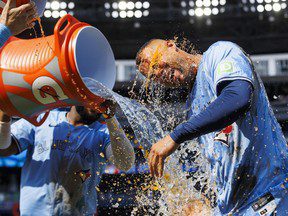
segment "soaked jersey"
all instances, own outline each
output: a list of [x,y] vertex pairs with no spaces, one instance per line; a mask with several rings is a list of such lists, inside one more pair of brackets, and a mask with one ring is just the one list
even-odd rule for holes
[[75,127],[67,122],[66,116],[66,112],[52,111],[44,124],[39,127],[35,127],[24,119],[19,120],[11,126],[12,135],[15,137],[21,150],[27,149],[27,155],[25,163],[22,169],[21,181],[20,204],[20,209],[21,215],[86,215],[91,215],[96,212],[97,202],[97,190],[96,186],[98,185],[106,163],[105,150],[110,142],[109,133],[106,126],[96,122],[88,126],[81,126]]
[[275,209],[277,205],[277,197],[283,197],[287,189],[287,184],[285,180],[288,176],[288,169],[287,148],[285,139],[269,104],[263,84],[258,76],[253,70],[251,63],[249,59],[239,46],[230,42],[216,42],[204,53],[198,70],[197,75],[193,89],[189,96],[187,104],[189,110],[188,117],[196,115],[208,106],[217,96],[216,88],[219,82],[239,79],[248,81],[252,84],[254,88],[252,105],[250,109],[244,116],[240,116],[238,120],[230,126],[220,131],[213,132],[199,137],[199,142],[205,156],[211,165],[212,174],[217,188],[218,206],[221,214],[233,213],[233,215],[243,215],[243,211],[251,206],[261,197],[271,194],[275,202],[273,208]]

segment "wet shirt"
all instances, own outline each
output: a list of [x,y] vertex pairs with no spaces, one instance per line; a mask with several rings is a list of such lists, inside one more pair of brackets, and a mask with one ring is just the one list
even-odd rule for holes
[[35,127],[27,121],[22,119],[18,121],[11,126],[12,135],[16,138],[18,144],[22,151],[27,149],[27,157],[24,165],[22,169],[21,181],[20,204],[20,209],[21,215],[91,215],[96,212],[97,204],[97,185],[98,185],[106,163],[105,150],[110,143],[109,132],[106,126],[97,122],[87,126],[81,126],[75,127],[68,123],[66,117],[66,112],[52,111],[44,124],[39,127]]
[[268,99],[263,84],[258,76],[253,70],[250,60],[240,47],[233,43],[221,41],[214,44],[204,53],[197,74],[193,89],[190,94],[187,104],[189,110],[188,117],[199,114],[203,110],[217,97],[217,85],[223,81],[228,81],[240,79],[250,82],[254,88],[252,104],[250,109],[244,116],[240,116],[238,120],[230,126],[220,131],[213,132],[199,137],[199,142],[204,154],[211,165],[213,179],[216,184],[218,200],[218,206],[222,214],[232,213],[236,215],[247,208],[251,206],[254,201],[265,194],[270,193],[276,197],[281,197],[285,192],[287,184],[285,181],[288,175],[288,171],[287,148],[285,139],[269,104]]

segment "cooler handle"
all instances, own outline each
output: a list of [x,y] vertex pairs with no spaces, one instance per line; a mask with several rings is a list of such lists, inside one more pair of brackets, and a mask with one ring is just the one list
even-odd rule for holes
[[39,116],[29,117],[25,119],[27,120],[33,124],[33,125],[37,126],[41,126],[46,120],[50,112],[51,111],[46,111],[42,119],[38,122],[37,119]]
[[[79,21],[75,18],[69,14],[68,14],[63,17],[59,19],[54,28],[55,44],[58,47],[59,44],[63,44],[62,43],[65,38],[65,35],[70,28],[70,27],[76,23],[79,23]],[[67,20],[67,23],[65,27],[61,30],[60,30],[63,25]]]

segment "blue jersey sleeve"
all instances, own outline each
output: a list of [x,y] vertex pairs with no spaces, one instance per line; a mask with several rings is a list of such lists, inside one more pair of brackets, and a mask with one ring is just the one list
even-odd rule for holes
[[249,82],[242,80],[237,80],[233,81],[227,81],[227,83],[220,83],[222,84],[219,97],[214,101],[204,110],[197,115],[193,116],[187,121],[179,125],[170,135],[175,142],[179,144],[183,142],[214,131],[222,129],[226,127],[239,119],[247,111],[251,104],[252,92],[252,86]]
[[12,35],[8,27],[0,23],[0,48],[2,47],[9,38],[11,35],[12,37]]
[[208,57],[213,59],[209,61],[214,63],[208,67],[211,73],[214,86],[214,88],[217,92],[218,84],[223,81],[228,81],[239,80],[239,79],[248,81],[253,85],[253,80],[252,64],[249,58],[241,48],[237,45],[231,42],[222,42],[218,42],[211,47],[213,51],[212,50],[212,54]]
[[21,152],[27,149],[28,145],[33,145],[34,143],[35,132],[35,128],[34,125],[33,125],[24,119],[21,119],[11,125],[11,132],[13,137],[15,138],[18,145],[19,151]]

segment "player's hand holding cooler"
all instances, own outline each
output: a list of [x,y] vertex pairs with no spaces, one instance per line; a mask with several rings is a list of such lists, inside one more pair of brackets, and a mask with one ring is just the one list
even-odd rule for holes
[[116,111],[117,104],[115,104],[117,103],[113,100],[108,99],[106,100],[99,106],[105,109],[105,112],[103,113],[102,114],[105,119],[107,119],[111,118],[115,115]]
[[[2,11],[0,19],[0,48],[6,42],[11,35],[16,35],[29,28],[33,27],[33,21],[37,15],[37,9],[35,3],[32,1],[26,4],[16,7],[16,0],[8,0]],[[5,149],[3,150],[10,152],[9,148],[11,144],[11,140],[10,117],[0,110],[0,149]],[[6,154],[2,152],[4,155]]]
[[0,22],[1,24],[6,26],[10,31],[12,35],[16,35],[29,28],[33,28],[33,22],[37,16],[37,9],[35,3],[32,1],[26,4],[24,4],[18,7],[16,7],[16,0],[8,0],[3,10],[1,15]]

